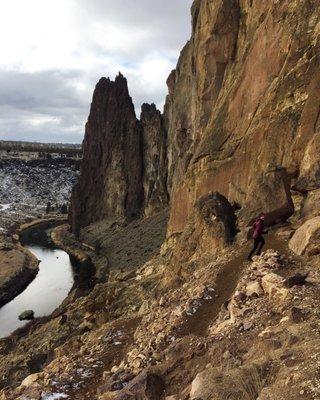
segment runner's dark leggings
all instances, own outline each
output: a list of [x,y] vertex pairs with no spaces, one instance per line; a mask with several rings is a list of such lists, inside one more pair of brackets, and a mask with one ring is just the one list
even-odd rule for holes
[[251,258],[257,249],[257,255],[260,255],[263,247],[265,245],[265,241],[263,237],[261,235],[259,238],[255,238],[254,241],[254,245],[252,250],[248,257],[248,259],[252,259]]

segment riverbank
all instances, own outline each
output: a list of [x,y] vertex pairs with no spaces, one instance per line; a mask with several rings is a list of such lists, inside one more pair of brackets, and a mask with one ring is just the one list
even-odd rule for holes
[[4,306],[22,292],[36,276],[39,270],[38,266],[40,261],[29,251],[19,244],[13,243],[8,239],[1,238],[0,245],[0,263],[1,267],[0,272],[0,307]]
[[25,289],[25,290],[6,305],[0,308],[0,338],[3,338],[18,330],[24,330],[26,322],[18,320],[18,316],[25,310],[32,310],[36,319],[41,319],[51,315],[54,310],[60,305],[69,294],[74,284],[74,272],[76,268],[72,262],[68,254],[54,246],[48,236],[47,230],[36,229],[28,237],[24,239],[24,246],[29,250],[40,260],[39,267],[39,271],[36,277]]
[[56,216],[48,219],[37,219],[31,222],[22,224],[21,226],[14,230],[11,237],[4,235],[0,235],[0,307],[2,307],[11,301],[17,296],[24,291],[27,286],[35,279],[39,271],[39,261],[34,254],[24,247],[21,242],[21,238],[31,230],[37,227],[42,227],[45,229],[48,227],[60,224],[66,221],[65,217]]
[[52,240],[55,245],[62,249],[77,261],[82,267],[82,273],[86,273],[85,269],[90,269],[90,279],[92,280],[93,284],[105,282],[108,278],[109,268],[109,264],[107,255],[94,246],[78,241],[70,231],[70,227],[68,224],[64,224],[52,230],[51,235]]

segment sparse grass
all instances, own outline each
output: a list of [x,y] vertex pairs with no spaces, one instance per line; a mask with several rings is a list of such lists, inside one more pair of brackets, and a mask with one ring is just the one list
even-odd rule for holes
[[[256,400],[263,389],[269,385],[271,380],[273,368],[270,363],[265,362],[260,364],[254,364],[237,368],[229,369],[222,369],[222,366],[218,368],[219,372],[213,380],[212,383],[212,393],[202,400],[211,400],[214,394],[218,395],[220,400]],[[232,364],[232,360],[227,362]]]

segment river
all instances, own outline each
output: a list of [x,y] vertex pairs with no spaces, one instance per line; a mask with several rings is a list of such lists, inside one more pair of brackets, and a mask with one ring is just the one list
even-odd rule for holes
[[20,313],[26,310],[33,310],[36,318],[51,314],[62,302],[66,298],[72,287],[74,282],[74,268],[69,256],[66,252],[56,248],[52,243],[49,238],[48,230],[37,229],[26,235],[22,239],[23,245],[33,253],[40,261],[39,268],[39,272],[36,277],[27,287],[24,291],[8,304],[0,308],[0,338],[7,336],[15,330],[25,325],[27,321],[19,321],[18,317]]

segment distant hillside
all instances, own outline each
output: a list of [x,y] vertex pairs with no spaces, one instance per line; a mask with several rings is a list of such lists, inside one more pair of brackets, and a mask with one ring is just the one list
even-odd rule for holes
[[34,142],[12,141],[4,141],[0,140],[0,151],[3,151],[34,152],[59,153],[66,154],[66,155],[75,154],[81,155],[82,151],[82,146],[79,144],[55,143],[42,143]]

